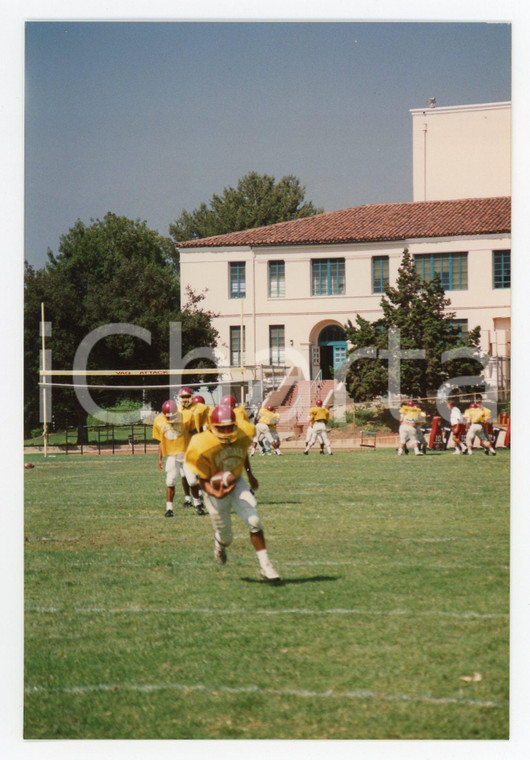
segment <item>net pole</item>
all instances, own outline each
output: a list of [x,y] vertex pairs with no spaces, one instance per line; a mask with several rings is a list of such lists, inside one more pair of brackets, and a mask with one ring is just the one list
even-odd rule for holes
[[[44,456],[46,459],[48,452],[48,445],[47,404],[47,390],[43,388],[42,391],[42,408],[44,420],[43,434],[44,446]],[[41,302],[41,330],[42,352],[42,369],[44,373],[46,370],[46,353],[45,330],[45,311],[44,302]]]

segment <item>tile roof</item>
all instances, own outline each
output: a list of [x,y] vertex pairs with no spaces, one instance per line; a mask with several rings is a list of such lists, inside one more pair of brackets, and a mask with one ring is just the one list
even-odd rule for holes
[[498,197],[366,205],[326,213],[282,223],[177,243],[177,248],[241,246],[271,246],[380,241],[503,233],[509,233],[511,228],[511,205],[509,197]]

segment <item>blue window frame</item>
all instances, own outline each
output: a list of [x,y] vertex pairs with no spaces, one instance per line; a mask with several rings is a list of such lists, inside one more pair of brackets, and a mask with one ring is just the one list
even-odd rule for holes
[[268,261],[268,279],[269,287],[268,289],[270,298],[281,298],[285,297],[285,261]]
[[511,250],[498,250],[493,252],[493,288],[496,289],[511,288]]
[[386,287],[389,283],[389,256],[376,256],[372,258],[372,292],[375,294],[384,293]]
[[451,324],[458,332],[459,338],[463,338],[467,335],[468,331],[468,319],[455,319],[457,318],[451,320]]
[[243,340],[241,346],[241,326],[230,326],[230,366],[237,367],[244,365],[245,361],[245,328],[243,325]]
[[435,274],[439,274],[442,286],[446,290],[468,290],[468,271],[467,252],[458,252],[454,253],[424,254],[414,255],[416,271],[422,281],[428,282],[433,279]]
[[246,298],[246,281],[245,262],[231,262],[229,265],[229,286],[230,298]]
[[271,325],[269,328],[270,362],[273,365],[285,364],[285,325]]
[[334,258],[332,259],[314,259],[311,261],[312,287],[312,296],[318,296],[341,295],[345,293],[345,258]]

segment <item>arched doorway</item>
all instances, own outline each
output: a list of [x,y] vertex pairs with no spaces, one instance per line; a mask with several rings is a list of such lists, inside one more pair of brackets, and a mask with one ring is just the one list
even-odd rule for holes
[[320,368],[322,372],[322,379],[332,379],[335,375],[340,366],[347,362],[348,352],[347,341],[345,332],[342,326],[337,324],[331,324],[323,328],[319,334],[318,339],[318,344],[320,352]]

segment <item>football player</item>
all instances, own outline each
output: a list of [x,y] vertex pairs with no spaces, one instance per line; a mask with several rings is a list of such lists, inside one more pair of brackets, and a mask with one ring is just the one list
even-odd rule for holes
[[485,426],[491,419],[491,411],[487,408],[482,406],[481,401],[469,404],[463,415],[469,425],[466,436],[467,454],[471,456],[474,438],[477,437],[480,442],[480,446],[484,448],[484,454],[496,456],[496,452],[485,431]]
[[261,440],[267,441],[271,449],[276,455],[281,455],[280,446],[280,439],[276,427],[280,419],[280,415],[275,412],[275,408],[271,405],[267,405],[259,410],[257,417],[256,432],[250,453],[253,456]]
[[192,401],[192,410],[194,425],[193,432],[201,432],[207,428],[210,409],[206,404],[203,396],[198,394],[193,396]]
[[308,455],[310,449],[314,444],[318,438],[320,442],[322,452],[322,445],[326,446],[329,455],[332,455],[331,447],[327,431],[326,426],[330,418],[330,413],[328,409],[324,407],[322,400],[317,400],[314,407],[309,410],[309,416],[311,435],[308,441],[306,437],[306,444],[303,454]]
[[402,455],[409,441],[414,449],[415,455],[421,456],[424,454],[420,450],[420,446],[423,442],[423,434],[419,428],[425,423],[426,419],[425,413],[421,409],[415,400],[411,399],[401,405],[400,412],[399,442],[398,455]]
[[447,403],[450,410],[450,417],[451,433],[454,445],[454,454],[458,455],[467,452],[466,447],[462,440],[462,436],[465,434],[466,421],[454,399],[448,399]]
[[[219,406],[212,411],[208,430],[193,436],[186,452],[185,465],[197,475],[214,531],[214,556],[219,564],[225,564],[227,560],[226,550],[233,540],[231,517],[232,510],[244,521],[250,533],[250,540],[256,552],[262,577],[271,582],[279,583],[280,577],[268,555],[260,517],[257,511],[257,502],[253,493],[259,485],[251,470],[248,454],[249,446],[255,434],[255,426],[245,420],[236,425],[236,415],[232,408]],[[219,485],[219,476],[222,472],[223,478],[231,473],[229,485]],[[244,471],[247,475],[250,487],[242,476]]]
[[233,395],[226,395],[221,398],[219,405],[221,407],[228,407],[232,408],[236,416],[237,425],[242,421],[249,422],[249,417],[245,408],[245,407],[241,405],[237,405],[237,401]]
[[[173,506],[176,483],[180,475],[181,482],[187,498],[182,506],[191,506],[190,489],[193,497],[193,505],[197,514],[202,515],[206,514],[203,507],[197,480],[193,473],[188,473],[191,482],[187,480],[184,464],[185,452],[190,440],[192,419],[191,414],[185,415],[173,400],[167,400],[162,404],[161,414],[157,415],[153,423],[153,438],[159,441],[158,452],[158,466],[160,470],[166,472],[166,508],[165,517],[173,517],[174,513]],[[165,468],[163,462],[166,457]]]

